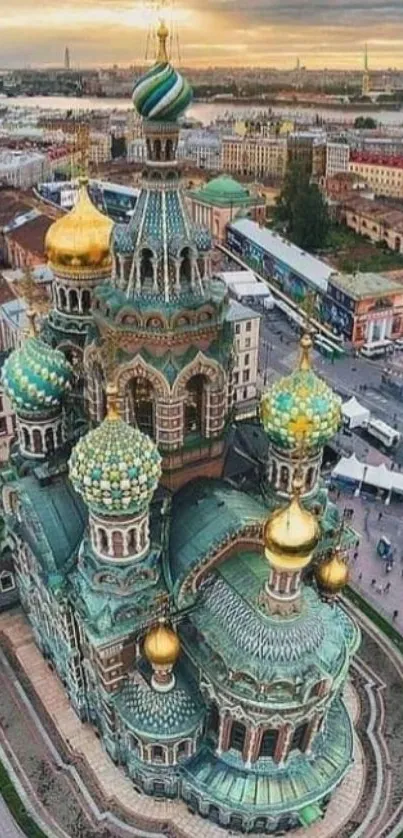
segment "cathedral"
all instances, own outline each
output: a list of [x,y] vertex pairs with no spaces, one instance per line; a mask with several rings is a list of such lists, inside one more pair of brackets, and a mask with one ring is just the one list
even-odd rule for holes
[[326,805],[353,763],[354,730],[343,695],[351,660],[359,644],[359,631],[338,596],[348,579],[347,556],[353,535],[342,523],[321,479],[322,450],[340,426],[340,399],[311,368],[311,335],[303,334],[296,369],[269,388],[262,397],[259,422],[234,423],[231,375],[234,358],[234,337],[226,286],[212,272],[212,242],[208,231],[194,224],[187,211],[176,155],[180,116],[191,101],[191,88],[167,57],[168,28],[159,24],[157,62],[134,86],[133,103],[143,122],[147,154],[141,192],[129,224],[114,224],[92,205],[84,178],[75,208],[49,228],[45,247],[53,275],[52,306],[39,331],[34,301],[29,312],[30,329],[21,347],[13,351],[3,367],[3,384],[17,414],[18,440],[1,475],[3,502],[20,598],[39,648],[61,680],[78,717],[93,726],[109,756],[143,794],[182,800],[195,814],[195,834],[203,834],[202,817],[235,831],[280,834],[326,817]]

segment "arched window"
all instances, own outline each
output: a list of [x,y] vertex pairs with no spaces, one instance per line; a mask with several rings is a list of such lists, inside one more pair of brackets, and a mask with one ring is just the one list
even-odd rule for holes
[[283,465],[280,470],[280,483],[279,487],[281,491],[288,491],[289,485],[289,471],[287,466]]
[[146,285],[153,281],[154,276],[153,261],[153,252],[149,248],[145,248],[141,251],[140,274],[141,283]]
[[277,480],[278,469],[277,468],[277,464],[274,460],[272,463],[271,477],[271,481],[272,485],[276,488]]
[[208,732],[212,734],[217,738],[219,733],[220,719],[219,712],[216,704],[214,702],[210,708],[208,719]]
[[278,731],[274,729],[267,729],[264,733],[262,737],[259,753],[259,757],[274,757],[276,747],[277,737]]
[[79,309],[78,299],[78,295],[76,290],[74,289],[70,289],[68,293],[69,299],[69,311],[73,313],[77,313]]
[[99,535],[101,549],[105,554],[108,550],[108,540],[106,532],[103,528],[98,529]]
[[33,447],[34,453],[38,454],[43,452],[43,448],[42,437],[41,433],[38,429],[34,429],[33,432]]
[[31,440],[30,435],[26,427],[22,427],[23,444],[24,448],[27,452],[31,450]]
[[297,749],[301,751],[303,749],[303,745],[307,730],[309,726],[305,723],[300,725],[294,730],[290,745],[290,751]]
[[137,377],[130,380],[126,386],[125,397],[126,402],[125,409],[126,418],[129,423],[136,423],[139,430],[155,439],[155,421],[154,417],[155,411],[155,395],[153,385],[146,379],[141,377]]
[[177,760],[178,758],[187,756],[188,750],[188,742],[186,739],[185,741],[179,742],[177,748]]
[[246,733],[246,729],[245,725],[238,721],[234,721],[231,730],[230,745],[229,747],[239,751],[243,750],[245,739]]
[[180,281],[182,284],[186,284],[190,285],[192,278],[192,260],[190,248],[184,247],[180,254]]
[[60,308],[65,311],[67,307],[67,302],[66,293],[64,288],[59,288],[59,294]]
[[136,530],[137,529],[133,528],[129,530],[128,535],[128,550],[130,554],[134,554],[137,550],[137,543]]
[[205,422],[205,398],[206,378],[201,374],[197,374],[190,379],[186,388],[184,411],[185,409],[184,422],[184,430],[185,434],[199,434],[203,433]]
[[91,297],[90,293],[88,289],[83,289],[81,298],[82,304],[82,310],[85,315],[91,311]]
[[395,239],[395,245],[394,243],[395,250],[396,252],[400,252],[401,245],[401,241],[400,237],[397,236]]
[[157,137],[154,141],[154,158],[157,162],[161,160],[161,140]]
[[55,449],[54,433],[53,429],[54,428],[48,427],[45,432],[45,447],[48,454],[53,454]]
[[121,557],[124,551],[124,542],[123,535],[121,531],[115,530],[112,534],[112,544],[113,552],[114,556]]
[[165,762],[165,752],[163,747],[159,745],[154,745],[152,748],[152,761],[155,762]]
[[173,143],[172,141],[169,137],[166,141],[165,147],[166,155],[166,160],[169,161],[173,159]]
[[60,423],[57,427],[56,432],[56,443],[58,447],[62,445],[63,438],[62,431],[62,426]]

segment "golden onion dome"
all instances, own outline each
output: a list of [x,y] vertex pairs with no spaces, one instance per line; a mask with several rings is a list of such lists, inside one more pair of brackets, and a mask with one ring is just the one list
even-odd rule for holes
[[313,513],[303,507],[299,497],[303,481],[294,479],[294,495],[288,506],[273,513],[266,522],[264,529],[265,554],[271,565],[281,569],[300,570],[308,564],[319,539],[319,525]]
[[348,567],[339,550],[336,550],[330,559],[325,561],[318,565],[315,571],[315,576],[319,587],[326,591],[333,593],[338,593],[348,583],[349,577],[349,572]]
[[73,209],[49,227],[45,240],[45,251],[51,264],[55,269],[59,268],[76,274],[82,271],[96,271],[109,269],[111,265],[110,239],[113,226],[113,222],[96,208],[89,197],[87,186],[88,180],[82,177],[77,201]]
[[144,653],[151,665],[171,667],[175,664],[179,657],[181,649],[180,641],[176,632],[164,623],[160,623],[153,627],[147,634],[144,641]]

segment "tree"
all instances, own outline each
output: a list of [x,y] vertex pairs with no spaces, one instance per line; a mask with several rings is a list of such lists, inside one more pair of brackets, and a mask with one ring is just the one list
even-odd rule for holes
[[276,226],[280,226],[291,241],[303,249],[314,251],[324,247],[329,229],[329,218],[326,204],[321,193],[315,184],[310,183],[309,176],[305,169],[298,164],[292,164],[287,172],[283,188],[277,200],[277,204],[274,213],[274,221]]
[[366,117],[360,116],[355,119],[354,128],[359,129],[375,129],[377,126],[377,122],[371,117]]

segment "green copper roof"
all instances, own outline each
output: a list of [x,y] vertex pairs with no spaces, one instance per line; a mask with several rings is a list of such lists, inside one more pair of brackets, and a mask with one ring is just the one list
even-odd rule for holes
[[50,347],[37,337],[31,337],[26,340],[21,348],[13,351],[3,366],[2,379],[6,392],[16,410],[37,413],[52,409],[60,404],[64,394],[71,386],[72,370],[63,353]]
[[170,546],[170,566],[173,581],[183,579],[229,532],[236,533],[249,523],[263,520],[267,516],[267,511],[263,503],[218,481],[202,479],[189,484],[175,496],[173,504]]
[[204,708],[200,699],[191,695],[184,680],[165,693],[155,690],[145,682],[141,684],[130,683],[125,686],[116,703],[117,710],[123,717],[129,728],[137,733],[161,740],[176,738],[180,734],[187,735],[196,728],[204,712]]
[[295,449],[302,437],[308,447],[321,447],[337,432],[341,417],[341,399],[326,383],[310,369],[298,369],[290,375],[276,381],[262,397],[260,409],[262,423],[270,439],[276,444],[287,449]]
[[341,699],[336,699],[329,709],[326,717],[325,732],[315,738],[312,748],[312,758],[308,760],[304,754],[295,750],[282,768],[269,759],[261,759],[247,771],[238,753],[231,750],[217,757],[205,746],[184,768],[187,783],[190,789],[203,793],[203,798],[210,803],[216,803],[232,812],[250,813],[252,804],[254,815],[266,814],[275,815],[303,809],[319,802],[331,792],[343,777],[351,764],[353,748],[353,734],[351,720]]
[[150,438],[121,420],[115,420],[106,418],[100,426],[83,437],[76,446],[70,459],[70,477],[75,488],[82,496],[91,509],[101,514],[118,515],[136,513],[147,507],[157,486],[161,472],[161,458],[155,445]]
[[218,205],[240,205],[249,204],[256,201],[256,196],[251,196],[248,189],[229,175],[222,175],[213,179],[192,194],[201,200]]
[[176,120],[188,107],[192,99],[192,89],[187,81],[168,61],[157,63],[136,82],[133,91],[133,103],[139,115],[146,119],[171,122]]
[[41,485],[33,473],[20,480],[19,489],[24,510],[24,519],[27,529],[27,539],[32,546],[36,554],[40,555],[49,571],[62,567],[78,548],[82,538],[87,516],[85,506],[74,490],[66,475],[54,479],[45,485]]
[[317,804],[311,804],[303,808],[299,813],[299,817],[300,821],[303,826],[308,827],[312,825],[320,819],[322,818],[322,811]]

